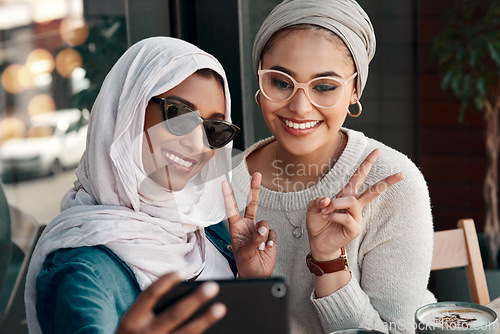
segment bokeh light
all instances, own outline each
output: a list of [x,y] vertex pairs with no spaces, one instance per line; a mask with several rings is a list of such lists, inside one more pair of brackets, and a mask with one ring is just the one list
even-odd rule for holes
[[52,55],[47,49],[38,48],[31,51],[28,56],[26,62],[26,67],[30,72],[34,76],[42,74],[51,73],[54,69],[55,64],[54,63],[54,59]]
[[70,78],[73,70],[82,66],[82,57],[77,51],[72,48],[65,48],[57,54],[55,59],[57,72],[62,76],[66,78]]
[[8,93],[15,94],[21,93],[25,89],[31,88],[32,84],[32,78],[29,71],[25,68],[27,67],[17,64],[13,64],[6,67],[2,74],[1,78],[1,82],[4,88]]
[[39,114],[53,112],[55,109],[55,103],[52,97],[46,94],[41,94],[34,97],[29,101],[28,106],[28,112],[30,116],[33,116]]
[[65,16],[68,11],[68,1],[64,0],[46,0],[44,1],[33,1],[31,5],[31,12],[33,20],[38,23],[47,23]]
[[0,121],[0,146],[4,142],[11,139],[24,137],[26,129],[24,122],[19,119],[12,117],[10,117]]
[[82,18],[67,17],[62,20],[60,26],[60,35],[63,40],[68,44],[72,46],[76,46],[80,45],[86,41],[88,37],[89,33],[89,28],[87,22]]

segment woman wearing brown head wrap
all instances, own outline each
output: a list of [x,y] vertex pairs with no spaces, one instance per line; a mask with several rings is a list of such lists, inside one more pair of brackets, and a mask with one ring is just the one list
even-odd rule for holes
[[433,230],[429,196],[425,180],[419,170],[406,156],[359,132],[342,127],[347,115],[357,117],[361,112],[360,98],[367,80],[369,64],[375,52],[375,37],[372,25],[366,13],[354,0],[289,0],[281,3],[270,13],[256,36],[253,53],[253,60],[260,88],[255,97],[273,137],[260,141],[235,158],[237,165],[234,171],[233,188],[238,204],[244,203],[252,174],[259,171],[262,175],[257,220],[266,219],[277,233],[278,254],[273,274],[286,277],[291,291],[291,333],[320,333],[346,328],[368,328],[388,332],[413,332],[413,314],[418,307],[435,299],[427,289],[431,261]]

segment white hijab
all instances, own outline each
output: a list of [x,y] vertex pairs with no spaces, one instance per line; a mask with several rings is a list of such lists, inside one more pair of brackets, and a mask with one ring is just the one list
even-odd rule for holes
[[220,74],[224,81],[225,105],[225,119],[230,121],[230,95],[224,71],[219,62],[212,56],[185,41],[166,37],[156,37],[143,40],[130,47],[117,62],[108,74],[92,109],[87,139],[87,146],[76,172],[77,178],[72,189],[64,197],[61,204],[61,212],[45,229],[35,249],[27,275],[25,299],[30,333],[41,333],[36,314],[36,278],[47,256],[56,249],[100,245],[108,247],[131,268],[143,290],[161,275],[173,271],[179,271],[187,278],[196,276],[203,270],[205,249],[204,227],[217,223],[225,217],[221,188],[221,181],[229,177],[231,154],[231,143],[222,149],[216,150],[215,154],[197,175],[191,179],[184,189],[178,192],[169,192],[152,181],[147,176],[142,163],[142,146],[145,111],[150,98],[163,93],[175,87],[199,69],[209,68]]

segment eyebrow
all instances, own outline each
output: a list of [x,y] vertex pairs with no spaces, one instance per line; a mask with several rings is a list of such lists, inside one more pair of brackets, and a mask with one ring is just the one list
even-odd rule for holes
[[[169,99],[176,100],[188,106],[194,110],[199,112],[198,108],[192,103],[180,97],[176,96],[168,96],[165,98]],[[209,116],[211,117],[209,118],[216,118],[225,119],[225,113],[215,112]]]
[[199,109],[192,103],[180,97],[176,96],[168,96],[164,98],[172,100],[177,100],[179,102],[188,106],[194,110],[195,110]]
[[[313,76],[313,78],[324,77],[337,77],[342,78],[342,76],[333,71],[325,71],[327,72],[318,73]],[[274,66],[269,69],[276,70],[277,70],[285,73],[293,77],[295,76],[295,73],[292,71],[285,68],[281,66]]]

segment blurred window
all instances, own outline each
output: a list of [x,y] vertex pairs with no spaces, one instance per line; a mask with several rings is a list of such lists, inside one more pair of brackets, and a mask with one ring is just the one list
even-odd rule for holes
[[54,128],[53,126],[41,125],[34,125],[29,128],[26,134],[26,137],[29,138],[50,137],[54,134]]
[[125,2],[112,0],[0,0],[0,178],[9,203],[32,216],[41,224],[48,224],[59,212],[59,204],[65,192],[71,187],[75,177],[75,169],[85,148],[89,113],[103,81],[110,68],[127,48],[127,36]]
[[26,322],[21,320],[24,307],[22,299],[17,298],[16,287],[17,278],[22,276],[22,264],[33,243],[33,232],[41,231],[31,225],[36,224],[41,228],[58,214],[62,197],[72,186],[75,179],[75,169],[85,149],[89,115],[92,106],[107,73],[127,48],[127,33],[124,1],[108,0],[0,0],[0,184],[10,206],[10,220],[5,220],[6,210],[0,211],[0,231],[10,231],[12,239],[0,244],[0,295],[0,332],[27,333]]

